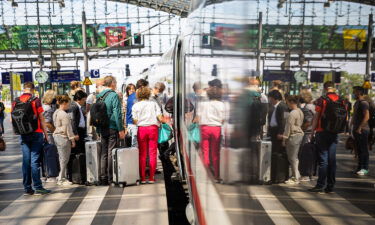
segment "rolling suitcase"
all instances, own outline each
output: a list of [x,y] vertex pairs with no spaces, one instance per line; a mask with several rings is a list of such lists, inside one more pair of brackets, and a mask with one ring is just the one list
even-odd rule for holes
[[138,148],[116,148],[112,150],[113,164],[113,181],[112,186],[117,185],[121,187],[134,184],[139,185],[140,176],[139,173],[139,152]]
[[44,175],[47,177],[57,177],[59,174],[60,169],[59,166],[59,160],[58,151],[56,145],[45,143],[43,146],[43,165]]
[[72,183],[77,184],[85,184],[86,182],[86,162],[85,155],[81,153],[77,153],[79,154],[71,154],[70,160],[68,164],[68,171],[69,177]]
[[260,143],[260,147],[259,166],[259,182],[262,184],[270,184],[271,182],[271,159],[272,149],[272,145],[271,141],[263,141]]
[[317,156],[317,152],[315,144],[312,142],[308,142],[301,145],[301,146],[298,157],[299,159],[299,171],[302,177],[303,176],[310,176],[308,177],[314,176],[316,169]]
[[249,168],[250,170],[249,164],[244,163],[244,157],[251,152],[246,148],[224,148],[221,150],[220,161],[220,174],[221,182],[227,184],[231,184],[241,182],[245,182],[249,181]]
[[98,185],[99,180],[100,160],[101,142],[99,141],[89,141],[85,143],[86,163],[86,172],[87,177],[86,182],[87,180],[87,185],[91,184]]

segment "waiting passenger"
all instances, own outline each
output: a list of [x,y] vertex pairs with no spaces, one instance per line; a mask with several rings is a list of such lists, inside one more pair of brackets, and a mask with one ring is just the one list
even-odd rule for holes
[[355,97],[356,101],[354,105],[354,110],[352,122],[353,132],[356,148],[358,152],[358,165],[356,173],[361,176],[368,175],[369,163],[369,150],[368,146],[369,126],[368,122],[369,118],[369,111],[370,107],[369,102],[366,101],[364,95],[364,88],[356,85],[353,89],[353,93]]
[[158,130],[159,122],[163,122],[162,114],[159,105],[154,101],[150,100],[151,90],[147,87],[140,87],[136,93],[138,102],[133,105],[132,110],[132,117],[133,121],[138,127],[138,134],[137,134],[139,149],[139,163],[141,183],[144,184],[146,183],[146,168],[147,154],[150,160],[149,164],[150,166],[148,183],[155,183],[155,176],[157,160],[158,134]]
[[137,81],[136,85],[136,89],[138,89],[142,87],[148,87],[149,86],[149,82],[148,81],[144,79],[141,79]]
[[137,131],[138,133],[137,127],[138,126],[134,124],[132,114],[132,108],[134,104],[135,104],[137,100],[136,96],[136,92],[135,85],[133,84],[128,84],[126,88],[127,101],[126,108],[126,121],[127,135],[131,137],[131,147],[138,147],[137,136]]
[[292,171],[292,177],[285,182],[288,184],[298,184],[300,179],[300,175],[298,167],[299,160],[298,159],[298,155],[300,147],[304,134],[304,133],[301,127],[303,123],[304,115],[301,109],[299,107],[298,109],[299,97],[294,95],[287,97],[286,101],[288,106],[291,111],[286,121],[286,125],[283,136],[284,136],[285,145],[289,163],[290,163]]
[[213,173],[216,180],[220,180],[220,158],[221,136],[221,132],[222,126],[224,122],[225,117],[225,104],[221,101],[222,95],[222,90],[216,85],[212,85],[207,91],[208,101],[199,102],[197,106],[197,115],[193,122],[199,122],[200,126],[201,134],[201,152],[203,159],[204,164],[206,168],[210,168],[210,158],[212,159]]
[[100,182],[101,184],[106,185],[112,182],[113,175],[112,156],[112,151],[116,146],[118,142],[118,139],[125,139],[125,134],[123,124],[121,109],[121,103],[117,94],[115,91],[117,86],[117,82],[114,76],[106,76],[104,79],[104,90],[97,95],[97,98],[105,97],[103,101],[106,105],[107,111],[106,115],[108,115],[109,123],[109,127],[100,127],[98,130],[101,136],[101,159]]
[[66,112],[70,106],[70,98],[66,95],[60,95],[56,97],[59,107],[53,115],[55,130],[53,134],[54,139],[58,150],[59,155],[60,171],[57,181],[57,185],[71,185],[72,183],[67,180],[67,166],[70,158],[71,150],[76,145],[75,140],[75,136],[73,132],[71,120],[70,116]]
[[86,118],[83,112],[83,108],[85,105],[87,97],[87,94],[81,90],[78,90],[75,94],[73,98],[74,102],[73,101],[71,105],[69,111],[72,116],[72,124],[73,132],[75,136],[76,143],[76,147],[71,150],[75,153],[84,153],[85,151],[85,144],[84,142],[87,134],[86,131]]
[[53,121],[53,115],[57,108],[56,103],[56,92],[53,90],[47,90],[44,95],[43,99],[42,100],[42,106],[44,111],[43,114],[44,115],[47,129],[48,139],[47,139],[50,144],[54,144],[53,135],[52,135],[55,129]]

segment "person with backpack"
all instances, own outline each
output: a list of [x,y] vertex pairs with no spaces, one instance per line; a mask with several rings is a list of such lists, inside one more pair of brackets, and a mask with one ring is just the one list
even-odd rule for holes
[[347,120],[347,110],[345,102],[340,96],[336,94],[335,84],[331,81],[324,82],[324,95],[317,99],[315,113],[312,127],[314,132],[310,135],[312,139],[315,134],[316,146],[319,157],[319,167],[318,178],[316,186],[308,190],[311,192],[324,193],[332,193],[335,184],[336,170],[336,148],[338,141],[338,134],[344,132]]
[[70,106],[70,98],[66,95],[60,95],[56,97],[59,108],[54,112],[53,117],[54,125],[56,129],[53,134],[54,139],[58,150],[59,156],[60,170],[57,182],[58,185],[71,185],[72,183],[67,178],[67,166],[70,158],[71,150],[76,144],[72,126],[71,119],[67,112]]
[[139,149],[139,167],[141,183],[144,184],[146,183],[146,172],[147,154],[149,157],[149,164],[150,166],[148,183],[155,183],[155,175],[157,163],[158,132],[159,122],[164,122],[162,114],[160,108],[156,102],[152,100],[150,100],[151,92],[150,88],[146,87],[140,87],[136,93],[138,101],[133,105],[132,110],[132,117],[133,121],[138,127],[138,134],[137,134]]
[[24,85],[24,89],[23,93],[20,97],[16,98],[12,105],[11,118],[14,132],[20,136],[20,142],[23,155],[22,169],[23,175],[23,182],[25,195],[42,195],[50,193],[51,191],[44,188],[40,177],[40,157],[42,150],[44,141],[46,140],[48,135],[43,114],[43,108],[40,99],[34,96],[35,88],[34,84],[31,82],[26,82]]
[[300,147],[304,134],[302,129],[302,125],[304,120],[304,114],[298,106],[299,102],[299,97],[294,95],[286,97],[286,102],[288,106],[291,111],[289,114],[287,119],[283,136],[285,142],[284,145],[285,145],[288,158],[288,160],[291,166],[292,177],[284,183],[288,184],[299,184],[300,180],[300,174],[298,169],[299,163],[298,155]]
[[120,100],[117,93],[115,91],[117,86],[117,82],[115,77],[111,76],[106,76],[103,83],[104,89],[97,96],[97,102],[92,106],[90,111],[91,117],[91,124],[95,126],[97,130],[101,137],[101,156],[100,183],[103,185],[107,185],[112,182],[113,175],[112,158],[112,150],[116,147],[119,138],[124,140],[125,135],[122,117],[122,108]]
[[272,106],[268,115],[269,127],[268,132],[271,139],[272,145],[271,168],[271,179],[273,183],[282,183],[286,181],[289,177],[289,168],[287,156],[285,147],[283,145],[283,140],[285,128],[286,119],[288,114],[288,108],[286,104],[282,100],[283,98],[281,93],[277,90],[272,90],[268,95],[269,101]]
[[301,127],[304,133],[298,157],[299,159],[299,170],[301,177],[300,181],[310,181],[312,178],[316,169],[317,156],[315,146],[312,139],[311,141],[312,126],[312,122],[314,117],[315,111],[315,105],[311,102],[313,102],[313,98],[311,93],[309,90],[303,89],[300,93],[300,108],[304,115],[304,119]]
[[364,96],[365,92],[364,88],[360,86],[354,86],[353,89],[353,94],[356,100],[354,106],[354,110],[353,117],[351,122],[353,129],[352,133],[355,141],[355,145],[358,152],[358,166],[356,172],[356,174],[361,176],[368,175],[369,163],[369,155],[368,140],[369,132],[370,104],[366,101]]

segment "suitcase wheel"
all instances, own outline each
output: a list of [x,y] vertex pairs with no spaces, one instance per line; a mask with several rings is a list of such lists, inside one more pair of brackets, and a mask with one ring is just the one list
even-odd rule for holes
[[111,183],[111,186],[114,187],[117,185],[115,183]]
[[120,188],[124,188],[125,184],[124,186],[124,183],[120,183],[119,186]]
[[140,185],[140,181],[137,181],[136,184],[138,187]]

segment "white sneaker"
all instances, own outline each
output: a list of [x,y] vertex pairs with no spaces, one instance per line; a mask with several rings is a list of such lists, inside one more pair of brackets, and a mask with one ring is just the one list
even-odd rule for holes
[[73,183],[68,180],[66,180],[62,182],[62,185],[65,186],[69,186],[73,184]]
[[63,186],[63,181],[59,180],[58,182],[57,180],[57,185],[61,186],[62,184]]
[[309,180],[311,179],[307,176],[302,176],[304,177],[301,177],[300,181],[305,182],[311,181]]
[[285,184],[293,185],[301,183],[299,182],[300,181],[294,178],[292,178],[288,179],[286,182],[285,180]]
[[45,182],[56,182],[57,178],[56,180],[56,177],[50,177],[48,178],[47,178]]
[[369,171],[368,173],[368,170],[362,169],[356,173],[358,174],[356,175],[365,176],[363,175],[368,175]]

